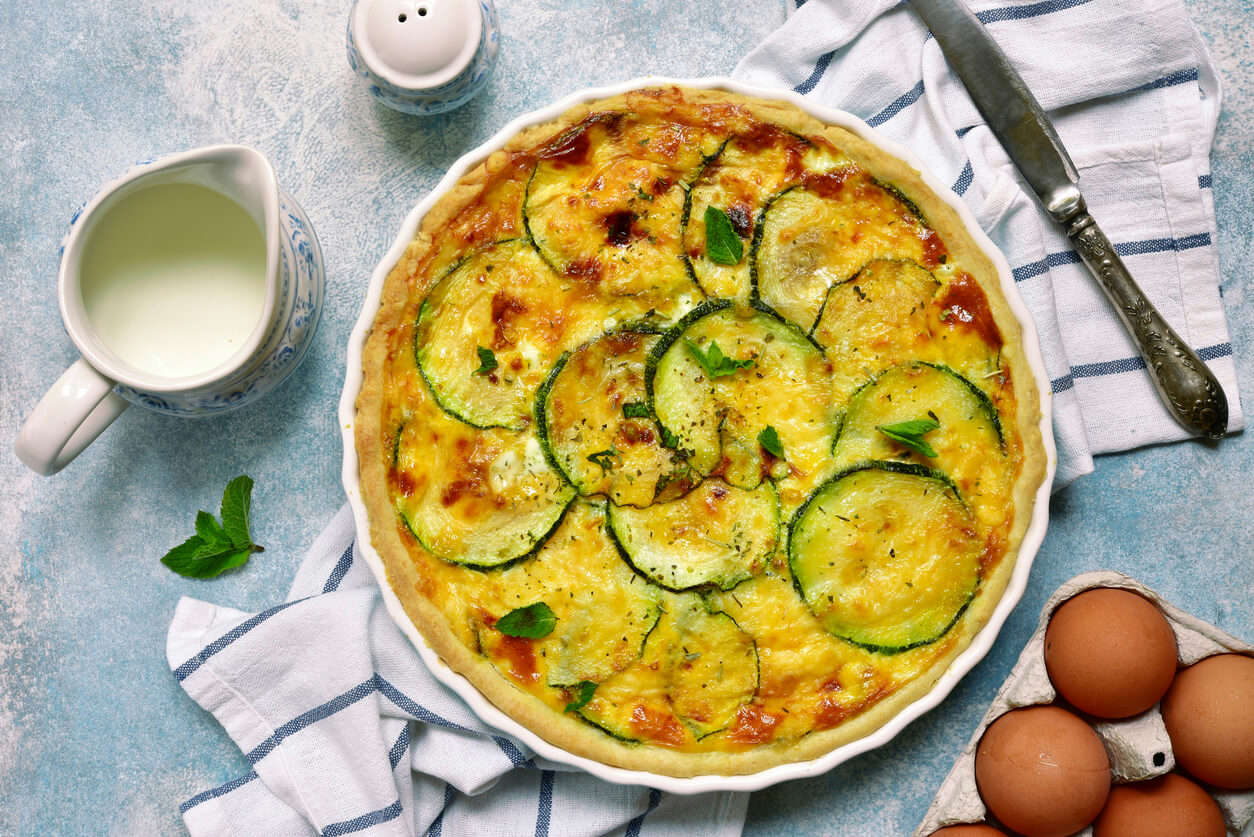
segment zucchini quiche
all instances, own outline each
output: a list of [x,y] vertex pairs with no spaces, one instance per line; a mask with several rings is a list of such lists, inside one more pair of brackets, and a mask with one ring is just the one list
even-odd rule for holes
[[906,164],[850,130],[822,123],[791,104],[668,85],[578,105],[553,122],[524,129],[456,182],[429,210],[383,284],[378,312],[365,340],[354,432],[370,540],[406,613],[432,648],[503,712],[558,748],[610,765],[675,777],[742,774],[815,757],[872,732],[926,692],[989,618],[1008,580],[1045,470],[1038,392],[995,268],[951,208]]

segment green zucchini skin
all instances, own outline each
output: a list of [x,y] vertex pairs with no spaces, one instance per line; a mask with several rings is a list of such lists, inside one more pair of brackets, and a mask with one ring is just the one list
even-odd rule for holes
[[553,385],[569,360],[571,352],[567,351],[560,356],[543,382],[537,390],[533,408],[536,433],[546,460],[551,468],[570,486],[577,488],[553,452],[550,437],[546,405]]
[[499,571],[530,559],[540,552],[551,537],[562,525],[577,496],[573,491],[557,517],[550,527],[536,539],[527,550],[517,555],[492,563],[482,563],[464,560],[440,554],[419,535],[409,518],[404,512],[398,509],[397,514],[406,529],[417,542],[434,555],[444,561],[478,571]]
[[[858,463],[842,470],[825,480],[797,509],[788,525],[788,559],[794,590],[822,623],[822,618],[808,598],[799,565],[802,559],[798,554],[797,531],[813,505],[844,479],[863,472],[881,472],[925,479],[939,484],[964,510],[968,508],[956,485],[947,475],[933,468],[907,462],[871,460]],[[971,570],[969,588],[945,623],[926,635],[904,642],[890,643],[870,642],[858,637],[835,632],[825,624],[828,631],[841,640],[870,652],[885,655],[895,655],[934,643],[944,637],[962,617],[977,594],[982,580],[978,564]]]
[[[690,584],[676,584],[663,568],[646,560],[647,543],[640,547],[641,554],[636,554],[628,542],[631,521],[623,519],[624,515],[644,518],[664,513],[666,505],[688,501],[704,486],[714,484],[708,481],[696,487],[679,499],[638,510],[606,504],[606,532],[625,563],[651,584],[676,593],[715,588],[726,591],[753,577],[764,568],[779,546],[779,536],[782,528],[778,494],[772,482],[766,481],[755,489],[749,490],[726,486],[725,491],[752,495],[758,492],[769,495],[773,524],[772,530],[764,545],[756,553],[751,550],[754,545],[748,544],[741,550],[731,550],[744,560],[726,572],[711,571],[698,575]],[[724,532],[712,531],[710,537],[727,536]],[[676,554],[673,560],[682,561],[683,557]]]
[[[746,304],[719,298],[698,306],[661,337],[650,352],[645,368],[645,385],[650,409],[662,430],[665,443],[677,449],[701,475],[719,475],[738,488],[752,489],[767,477],[774,460],[762,451],[758,435],[769,426],[774,428],[785,448],[785,458],[807,473],[822,467],[830,447],[832,412],[827,402],[831,365],[822,347],[798,326],[761,301]],[[729,390],[725,382],[709,376],[676,345],[690,337],[699,344],[707,340],[728,352],[749,350],[757,364],[733,374],[745,377],[742,388]]]
[[912,361],[888,369],[869,379],[851,394],[848,408],[840,423],[832,444],[833,455],[837,452],[846,428],[850,426],[851,419],[856,418],[851,412],[856,411],[860,396],[864,395],[869,389],[882,381],[886,375],[903,366],[910,365],[926,367],[947,376],[960,384],[976,400],[979,410],[995,435],[999,450],[1004,455],[1006,451],[1006,441],[1000,416],[990,397],[977,385],[947,365],[925,361]]

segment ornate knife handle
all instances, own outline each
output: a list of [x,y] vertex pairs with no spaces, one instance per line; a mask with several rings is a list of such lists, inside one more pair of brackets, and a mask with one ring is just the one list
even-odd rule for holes
[[1144,357],[1153,382],[1161,398],[1175,419],[1189,431],[1210,439],[1218,439],[1225,435],[1228,417],[1227,399],[1215,376],[1168,324],[1146,297],[1109,241],[1088,212],[1083,200],[1079,199],[1069,207],[1064,217],[1054,216],[1063,224],[1069,238],[1074,242],[1081,257],[1107,296]]

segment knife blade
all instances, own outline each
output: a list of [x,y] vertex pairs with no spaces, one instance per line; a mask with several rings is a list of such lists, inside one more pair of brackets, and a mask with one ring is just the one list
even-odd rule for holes
[[954,73],[962,81],[976,107],[1046,211],[1062,227],[1106,295],[1143,356],[1155,388],[1173,418],[1192,433],[1211,439],[1221,438],[1227,430],[1228,400],[1214,375],[1149,302],[1108,239],[1091,216],[1080,191],[1078,173],[1052,123],[1012,64],[975,15],[959,0],[909,0],[912,7],[931,31]]

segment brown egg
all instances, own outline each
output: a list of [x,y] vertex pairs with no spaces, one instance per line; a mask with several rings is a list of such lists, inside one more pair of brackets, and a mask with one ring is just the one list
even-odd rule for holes
[[1068,599],[1052,613],[1045,635],[1044,656],[1048,675],[1062,697],[1081,711],[1102,718],[1124,718],[1144,712],[1158,702],[1169,686],[1177,668],[1177,651],[1174,633],[1162,612],[1153,603],[1132,591],[1110,588],[1093,588]]
[[1056,706],[1035,706],[1004,713],[989,726],[978,745],[975,758],[975,773],[978,790],[989,811],[1002,825],[1026,837],[1065,837],[1085,827],[1099,814],[1106,800],[1111,781],[1109,759],[1099,736],[1082,719]]
[[1213,798],[1197,784],[1178,774],[1168,774],[1152,780],[1114,787],[1105,806],[1094,825],[1094,837],[1226,837],[1227,832],[1222,813]]
[[1242,790],[1254,788],[1254,658],[1236,654],[1222,654],[1206,658],[1178,673],[1162,703],[1161,711],[1178,765],[1202,781],[1221,788]]
[[934,832],[928,837],[1007,837],[1005,832],[985,824],[961,824],[944,827]]

